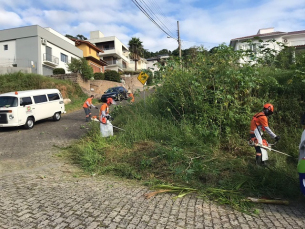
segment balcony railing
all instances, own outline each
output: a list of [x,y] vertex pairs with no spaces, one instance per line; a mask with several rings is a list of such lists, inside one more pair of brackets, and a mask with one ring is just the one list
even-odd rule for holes
[[53,66],[57,66],[59,63],[59,58],[45,53],[43,55],[43,62],[46,64]]
[[108,65],[119,65],[122,63],[118,63],[120,62],[116,60],[109,60],[111,61],[106,61]]
[[121,63],[119,61],[113,60],[111,61],[106,61],[109,67],[111,65],[116,65],[121,68],[124,69],[128,68],[126,66],[125,64],[125,66]]
[[103,50],[114,50],[116,48],[112,47],[106,47],[108,48],[103,47]]
[[292,41],[291,40],[290,45],[293,46],[305,45],[305,40],[299,40],[297,41]]

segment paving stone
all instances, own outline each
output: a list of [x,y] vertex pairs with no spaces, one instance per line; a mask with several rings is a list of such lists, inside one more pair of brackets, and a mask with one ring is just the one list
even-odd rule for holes
[[131,229],[168,228],[235,228],[249,229],[256,228],[304,228],[305,222],[303,215],[305,211],[305,205],[301,202],[285,206],[261,205],[260,214],[255,216],[251,216],[231,209],[198,199],[194,196],[185,196],[174,201],[171,194],[162,194],[150,199],[145,199],[142,194],[149,193],[148,189],[140,184],[109,177],[86,177],[74,179],[72,175],[64,174],[59,170],[44,170],[38,174],[44,174],[48,178],[43,179],[37,178],[37,172],[31,171],[24,173],[14,173],[0,176],[1,184],[0,194],[1,198],[0,209],[0,228],[23,228],[58,228],[92,229],[107,228],[127,228]]

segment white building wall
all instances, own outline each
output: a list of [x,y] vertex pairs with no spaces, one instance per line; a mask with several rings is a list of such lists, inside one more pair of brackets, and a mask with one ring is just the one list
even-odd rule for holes
[[64,40],[73,45],[75,45],[75,42],[68,38],[56,31],[49,27],[45,27],[47,28],[43,28],[45,29],[57,36]]
[[[3,67],[12,67],[12,63],[13,64],[16,57],[16,41],[14,40],[9,40],[11,41],[6,41],[0,42],[0,66]],[[8,50],[4,50],[4,46],[7,45],[8,45]]]
[[[282,37],[272,38],[268,37],[270,38],[261,38],[262,42],[260,42],[257,40],[252,40],[252,43],[250,44],[244,41],[247,41],[245,40],[239,41],[236,43],[235,50],[251,50],[258,53],[260,52],[260,46],[264,46],[265,48],[269,48],[274,50],[279,51],[281,50],[281,46],[278,45],[277,42],[283,42],[283,41]],[[242,60],[240,60],[240,63],[245,63],[251,60],[250,56]],[[257,54],[256,53],[257,57],[261,57],[261,54]],[[272,39],[276,40],[273,42],[269,40],[274,40]]]
[[[49,42],[48,41],[46,45],[41,44],[41,49],[42,51],[40,57],[41,55],[41,62],[43,63],[44,54],[46,53],[46,48],[47,46],[51,48],[52,50],[52,56],[59,58],[58,59],[58,65],[56,66],[52,66],[52,68],[61,68],[65,69],[66,74],[67,73],[71,73],[68,71],[68,67],[67,63],[63,62],[61,59],[61,53],[67,56],[68,58],[68,63],[72,62],[71,61],[71,58],[79,59],[79,57],[63,49],[62,48],[55,45]],[[44,65],[48,66],[47,64]]]

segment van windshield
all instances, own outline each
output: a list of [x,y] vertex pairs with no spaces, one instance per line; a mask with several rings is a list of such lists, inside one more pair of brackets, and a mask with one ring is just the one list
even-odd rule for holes
[[17,107],[18,103],[18,101],[17,97],[9,96],[0,96],[0,107]]

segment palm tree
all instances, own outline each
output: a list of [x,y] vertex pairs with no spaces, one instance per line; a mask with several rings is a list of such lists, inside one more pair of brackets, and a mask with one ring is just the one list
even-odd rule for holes
[[139,38],[133,37],[132,38],[128,43],[130,54],[130,58],[135,61],[135,71],[137,71],[137,61],[141,59],[140,58],[143,53],[144,49],[142,43]]

